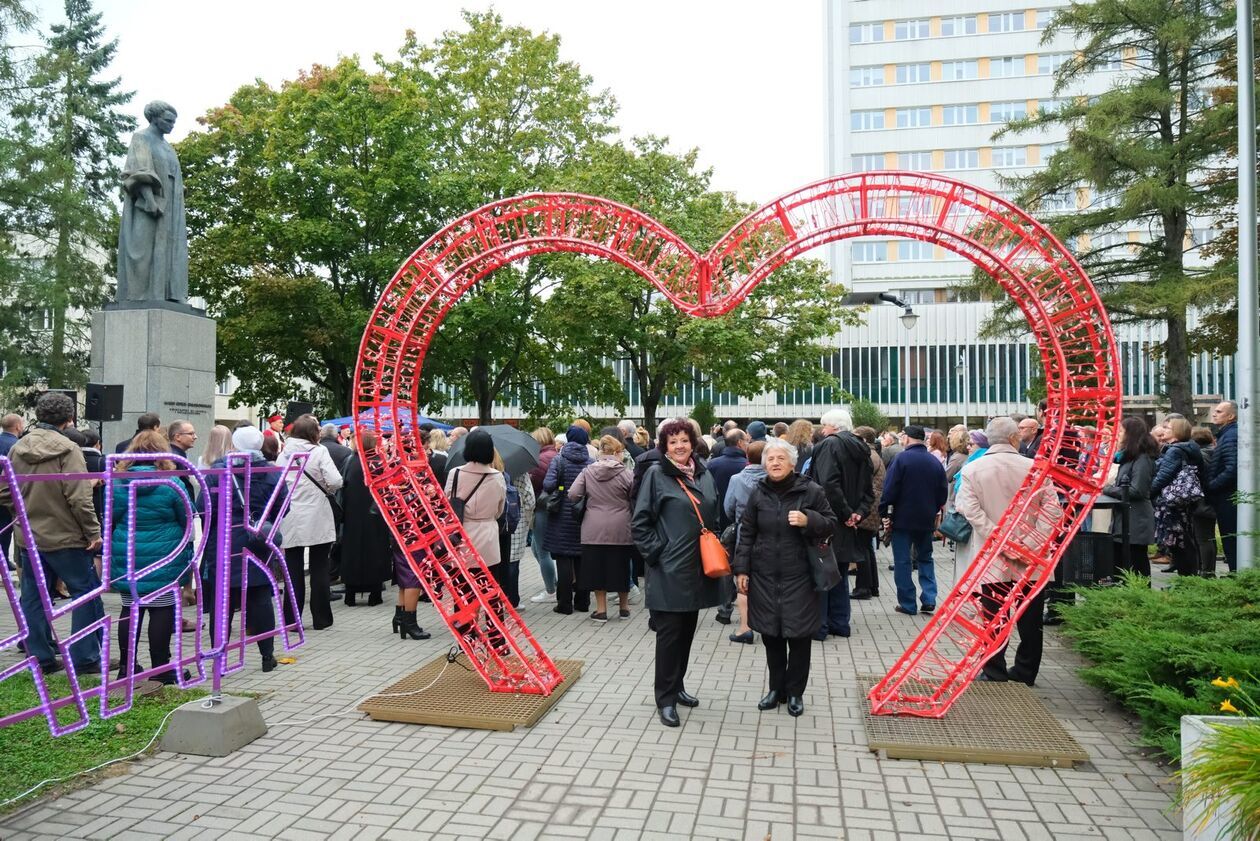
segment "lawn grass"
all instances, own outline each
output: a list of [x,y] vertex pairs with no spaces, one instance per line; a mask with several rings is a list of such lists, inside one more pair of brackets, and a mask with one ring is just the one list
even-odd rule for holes
[[[99,698],[86,700],[91,722],[83,730],[53,738],[43,715],[0,729],[0,805],[43,781],[75,775],[113,759],[128,756],[144,748],[153,737],[167,713],[182,704],[208,694],[202,689],[183,691],[168,686],[150,697],[135,697],[132,710],[104,721],[99,719]],[[7,715],[39,704],[37,692],[28,674],[20,674],[0,683],[0,715]],[[63,792],[91,782],[95,775],[86,775],[43,787],[19,801],[0,806],[0,814],[10,811],[52,791]],[[51,697],[64,697],[70,693],[65,675],[57,674],[47,678]],[[59,720],[64,724],[77,719],[77,711],[70,706],[59,711]],[[95,685],[96,679],[80,679],[85,688]]]

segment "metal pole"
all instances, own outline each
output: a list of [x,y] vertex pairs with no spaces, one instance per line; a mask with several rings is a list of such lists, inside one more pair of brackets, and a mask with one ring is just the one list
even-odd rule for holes
[[910,424],[910,402],[911,398],[910,377],[910,332],[913,327],[905,327],[905,344],[904,367],[902,375],[904,394],[904,411],[905,415],[903,429]]
[[968,369],[965,351],[961,351],[959,357],[958,366],[962,383],[962,426],[967,427],[967,417],[969,406],[969,398]]
[[1257,325],[1257,312],[1260,307],[1257,272],[1256,135],[1252,0],[1237,0],[1238,117],[1239,246],[1238,253],[1239,265],[1237,383],[1238,423],[1238,492],[1249,495],[1238,507],[1237,567],[1241,570],[1253,566],[1257,558],[1258,536],[1257,500],[1255,496],[1260,490],[1256,451],[1260,446],[1260,426],[1257,422],[1257,346],[1260,341]]

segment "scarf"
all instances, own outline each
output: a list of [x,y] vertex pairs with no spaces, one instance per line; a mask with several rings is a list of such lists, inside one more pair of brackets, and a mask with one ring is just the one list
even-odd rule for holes
[[688,479],[694,481],[695,475],[695,464],[693,460],[689,458],[685,464],[679,464],[670,457],[670,462]]

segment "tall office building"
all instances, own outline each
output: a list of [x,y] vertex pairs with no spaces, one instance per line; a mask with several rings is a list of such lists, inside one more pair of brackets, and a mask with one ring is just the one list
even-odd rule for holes
[[[1024,174],[1043,166],[1065,136],[1041,132],[992,137],[1004,123],[1056,105],[1054,75],[1075,48],[1070,35],[1059,35],[1044,45],[1040,39],[1060,0],[1032,8],[1004,5],[1001,0],[949,0],[929,8],[911,0],[824,0],[828,115],[826,143],[828,175],[872,170],[917,170],[951,177],[1008,197],[999,176]],[[859,292],[894,292],[921,315],[913,330],[905,330],[894,307],[873,308],[867,326],[841,335],[836,372],[846,389],[880,403],[888,415],[935,420],[1029,410],[1025,392],[1039,365],[1027,341],[979,339],[980,325],[993,310],[993,303],[961,300],[957,284],[971,272],[971,264],[933,244],[909,240],[866,238],[833,246],[830,253],[834,277]],[[1161,328],[1153,326],[1117,328],[1127,398],[1134,407],[1153,407],[1162,388],[1158,363],[1150,350],[1165,337]],[[1230,393],[1230,364],[1203,356],[1192,364],[1194,394],[1206,397]],[[1081,79],[1067,96],[1103,93],[1132,67],[1135,56],[1118,54],[1106,70]],[[1040,219],[1110,200],[1083,189],[1048,198],[1034,212]],[[1122,231],[1107,236],[1135,240],[1139,233]],[[1206,224],[1193,233],[1201,240],[1210,234]]]

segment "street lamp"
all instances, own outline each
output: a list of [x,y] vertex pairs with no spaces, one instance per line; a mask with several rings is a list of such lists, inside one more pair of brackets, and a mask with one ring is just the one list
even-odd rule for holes
[[917,322],[919,316],[911,306],[891,292],[862,292],[846,294],[840,303],[851,306],[878,304],[889,304],[903,309],[900,321],[906,329],[905,354],[905,364],[902,376],[904,399],[904,423],[908,427],[910,418],[910,382],[909,378],[910,356],[909,334]]
[[967,377],[967,361],[965,351],[959,353],[959,355],[956,367],[956,373],[961,382],[962,402],[962,426],[967,427],[967,413],[969,406],[969,383]]

